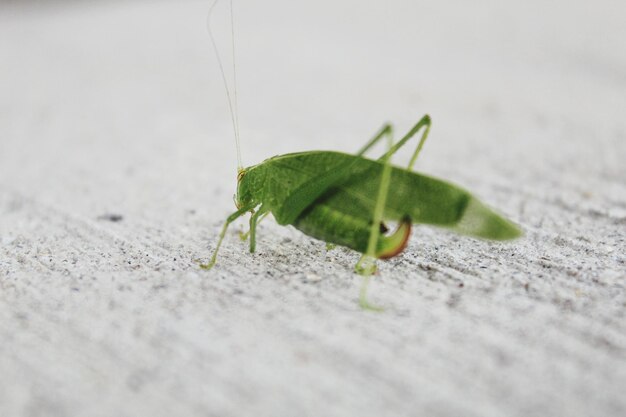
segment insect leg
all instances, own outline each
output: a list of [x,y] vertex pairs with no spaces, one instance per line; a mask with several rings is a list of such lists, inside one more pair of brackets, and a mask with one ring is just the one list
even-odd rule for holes
[[[381,178],[376,204],[374,208],[373,218],[366,252],[359,260],[355,266],[355,271],[360,274],[366,276],[364,280],[360,295],[359,303],[363,308],[368,309],[379,310],[379,308],[372,306],[367,300],[367,289],[369,282],[369,276],[373,274],[376,270],[376,265],[375,260],[377,245],[381,231],[380,225],[381,225],[391,177],[391,169],[390,158],[392,153],[388,151],[383,158],[384,166],[382,171]],[[391,150],[392,144],[392,132],[390,128],[383,135],[388,137],[388,146]]]
[[227,218],[225,223],[219,236],[219,240],[212,256],[210,260],[207,264],[200,264],[200,268],[209,270],[215,265],[218,251],[225,236],[228,226],[235,220],[243,215],[248,211],[254,208],[254,206],[250,206],[248,207],[243,207],[232,214]]
[[262,205],[255,214],[253,214],[250,219],[250,253],[254,253],[256,244],[256,227],[258,223],[268,212]]
[[[280,225],[293,224],[298,217],[308,207],[327,190],[339,181],[349,175],[353,166],[359,159],[355,158],[353,162],[345,165],[335,170],[330,170],[318,176],[312,178],[291,192],[289,196],[284,200],[282,205],[277,211],[273,211],[274,216]],[[358,156],[365,152],[378,141],[383,137],[387,136],[390,140],[389,149],[379,160],[385,160],[391,156],[395,151],[405,143],[418,131],[425,125],[427,128],[409,166],[412,166],[426,138],[430,122],[430,117],[426,115],[414,127],[398,144],[392,146],[391,141],[392,129],[390,125],[385,125],[380,132],[361,149],[357,155]],[[385,197],[388,184],[383,187],[385,191]],[[381,206],[384,208],[384,201]],[[389,171],[388,175],[390,175],[390,166]]]
[[[241,232],[240,231],[239,236],[242,241],[246,241],[250,235],[250,230],[246,231],[248,232]],[[260,216],[257,222],[257,226],[264,218],[266,218],[269,213],[271,212],[267,211],[261,216]]]
[[364,154],[381,139],[386,136],[392,137],[393,131],[393,127],[389,124],[385,124],[381,129],[371,140],[366,143],[363,148],[357,152],[356,156],[361,156]]
[[386,153],[379,158],[379,161],[383,161],[387,157],[394,154],[397,150],[405,144],[417,133],[424,127],[426,127],[421,137],[420,141],[409,162],[408,169],[411,170],[426,140],[432,123],[429,115],[424,115],[418,122],[402,139],[392,146],[390,148]]

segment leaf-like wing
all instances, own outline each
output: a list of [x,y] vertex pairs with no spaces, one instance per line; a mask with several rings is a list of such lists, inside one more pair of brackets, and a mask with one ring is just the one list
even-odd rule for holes
[[[378,193],[383,166],[381,162],[338,152],[308,152],[279,157],[280,166],[298,171],[307,180],[302,180],[298,186],[288,192],[288,196],[280,209],[279,214],[281,224],[291,224],[305,209],[313,204],[321,204],[337,212],[371,221]],[[408,216],[412,222],[439,226],[449,228],[459,233],[482,238],[500,240],[511,239],[521,235],[519,228],[486,206],[464,189],[445,181],[397,167],[392,167],[391,182],[383,216],[385,220],[399,221]]]

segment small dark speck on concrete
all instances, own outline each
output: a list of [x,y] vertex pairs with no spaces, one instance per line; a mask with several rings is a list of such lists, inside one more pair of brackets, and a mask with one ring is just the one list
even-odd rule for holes
[[105,214],[98,216],[98,220],[108,221],[113,222],[120,222],[122,221],[124,217],[122,215],[118,214],[108,213],[109,214]]
[[457,293],[452,293],[447,301],[447,304],[450,308],[454,308],[458,306],[461,296]]

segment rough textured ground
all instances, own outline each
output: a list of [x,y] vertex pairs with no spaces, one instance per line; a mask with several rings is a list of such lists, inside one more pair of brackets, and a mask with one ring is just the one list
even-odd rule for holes
[[[221,83],[204,28],[206,2],[3,3],[0,11],[0,416],[381,416],[622,416],[626,414],[626,163],[626,67],[623,1],[577,2],[341,2],[237,1],[243,161],[249,165],[275,154],[308,149],[356,150],[386,120],[395,122],[399,133],[428,111],[435,123],[418,169],[462,184],[524,227],[525,238],[509,244],[491,244],[428,228],[417,228],[404,254],[382,264],[369,292],[373,301],[387,308],[379,314],[359,310],[356,301],[362,280],[351,272],[358,255],[342,248],[328,252],[322,243],[266,220],[260,227],[258,253],[250,255],[236,233],[246,225],[239,222],[228,235],[216,269],[201,272],[193,260],[207,259],[223,220],[233,208],[235,157]],[[218,21],[216,33],[225,35],[228,26]]]

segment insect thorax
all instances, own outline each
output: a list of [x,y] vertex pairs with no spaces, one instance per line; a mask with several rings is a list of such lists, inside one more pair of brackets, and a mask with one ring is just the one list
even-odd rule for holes
[[251,167],[246,168],[239,171],[237,179],[237,186],[236,203],[238,208],[247,207],[253,207],[259,205],[262,201],[264,185],[265,170],[263,166],[256,165]]

